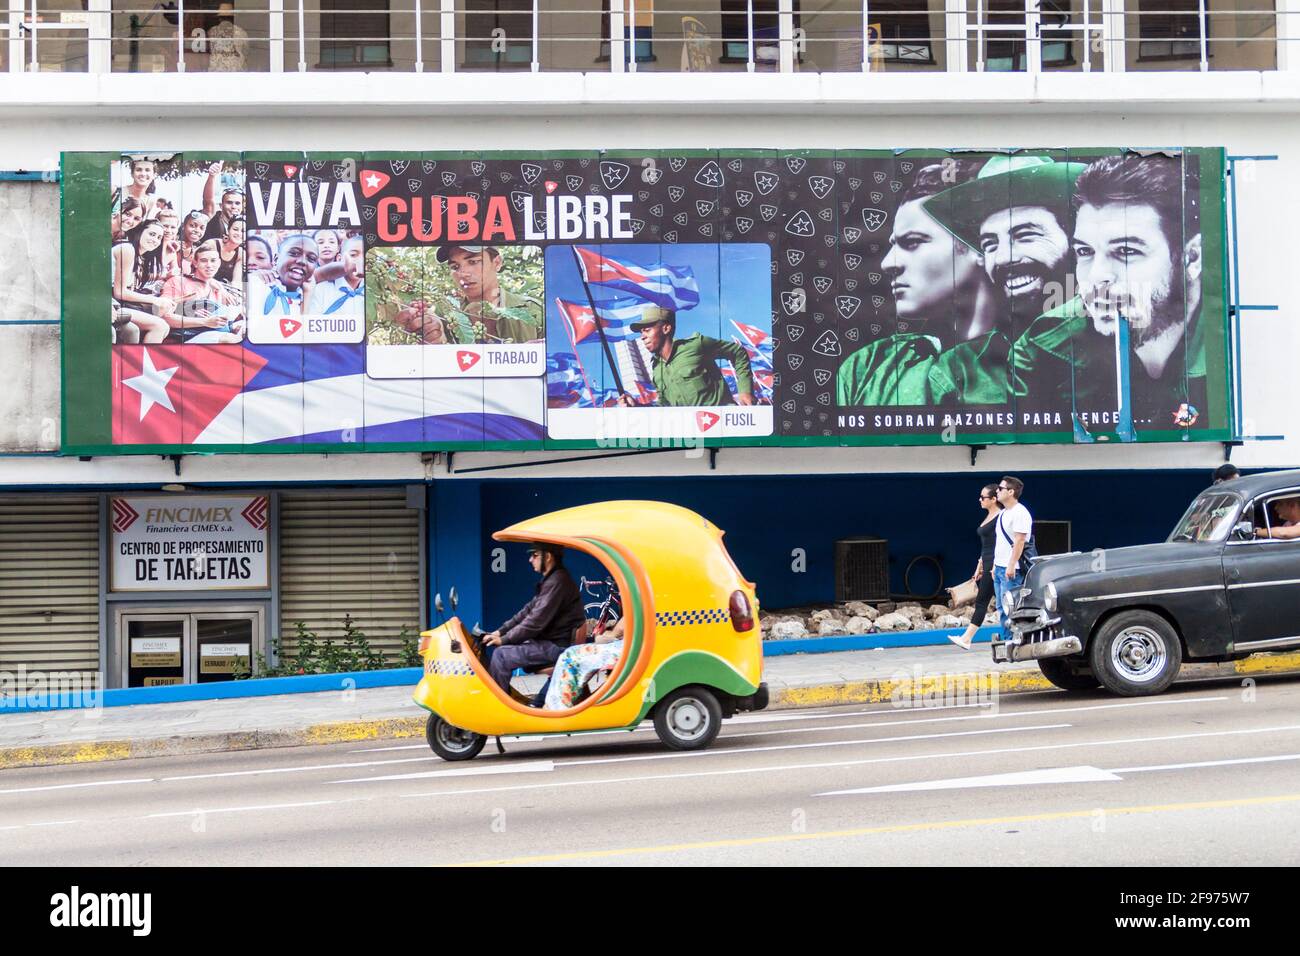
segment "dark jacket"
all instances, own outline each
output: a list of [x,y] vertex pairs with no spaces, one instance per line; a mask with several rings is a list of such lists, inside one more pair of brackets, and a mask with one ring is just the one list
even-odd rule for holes
[[520,610],[499,628],[502,644],[521,644],[527,642],[548,641],[565,648],[571,643],[575,629],[584,622],[584,611],[579,590],[568,571],[561,565],[547,574],[537,586],[536,593]]

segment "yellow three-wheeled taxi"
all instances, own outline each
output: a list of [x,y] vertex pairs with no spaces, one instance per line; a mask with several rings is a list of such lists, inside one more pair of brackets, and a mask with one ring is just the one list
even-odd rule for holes
[[454,618],[420,636],[424,675],[413,696],[430,713],[426,734],[431,748],[446,760],[465,760],[478,755],[488,737],[630,729],[650,717],[663,744],[680,750],[701,749],[714,741],[724,717],[767,706],[767,689],[761,682],[762,656],[755,585],[743,577],[722,545],[723,532],[698,514],[674,505],[648,501],[614,501],[570,508],[525,521],[494,534],[496,540],[554,544],[591,555],[603,565],[620,593],[625,625],[621,655],[601,683],[566,710],[545,710],[518,699],[490,678],[481,642]]

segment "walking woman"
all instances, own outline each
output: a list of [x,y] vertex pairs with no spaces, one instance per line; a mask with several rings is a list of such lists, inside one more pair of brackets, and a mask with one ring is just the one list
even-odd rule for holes
[[989,604],[994,594],[993,571],[994,552],[996,540],[996,522],[1001,506],[997,499],[996,484],[988,484],[981,489],[980,502],[986,513],[978,529],[981,548],[981,556],[972,579],[977,582],[978,586],[971,622],[961,636],[948,636],[952,642],[963,649],[970,650],[974,636],[984,621]]

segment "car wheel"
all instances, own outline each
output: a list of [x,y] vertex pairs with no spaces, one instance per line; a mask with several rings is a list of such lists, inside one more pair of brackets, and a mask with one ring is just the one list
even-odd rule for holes
[[1072,665],[1074,661],[1070,658],[1055,657],[1039,659],[1038,664],[1045,678],[1058,688],[1069,691],[1082,691],[1096,689],[1101,683],[1090,670],[1077,671]]
[[654,723],[657,734],[662,743],[671,748],[679,750],[697,750],[709,746],[720,731],[722,720],[721,706],[713,692],[704,687],[684,687],[674,691],[658,704],[655,710]]
[[1148,611],[1129,611],[1118,614],[1105,622],[1094,638],[1088,655],[1092,671],[1107,689],[1122,696],[1154,695],[1164,691],[1173,682],[1180,668],[1182,659],[1181,643],[1175,630],[1163,617]]
[[486,743],[486,736],[455,727],[436,714],[431,713],[426,724],[426,739],[432,750],[441,758],[448,761],[468,760],[478,755]]

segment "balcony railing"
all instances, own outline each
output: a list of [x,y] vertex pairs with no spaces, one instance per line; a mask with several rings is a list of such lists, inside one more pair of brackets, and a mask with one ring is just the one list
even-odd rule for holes
[[608,0],[259,0],[232,4],[206,0],[9,0],[8,20],[0,19],[0,71],[57,71],[98,73],[348,71],[445,72],[481,71],[644,72],[996,72],[1192,70],[1269,70],[1287,68],[1285,52],[1300,31],[1300,6],[1294,12],[1256,0],[624,0],[610,5]]

